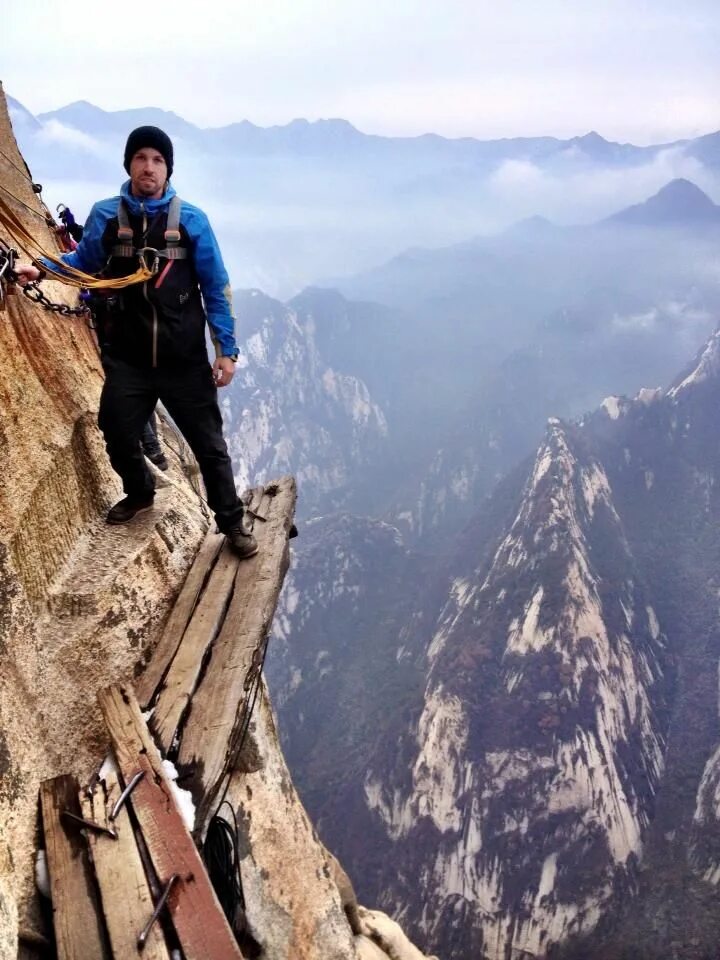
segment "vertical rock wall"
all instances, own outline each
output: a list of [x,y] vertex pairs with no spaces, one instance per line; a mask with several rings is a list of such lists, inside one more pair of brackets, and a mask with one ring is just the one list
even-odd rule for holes
[[[84,320],[45,312],[18,292],[0,315],[0,959],[34,960],[33,947],[44,929],[34,883],[34,858],[38,840],[37,794],[40,781],[69,771],[86,783],[109,747],[96,701],[97,689],[137,674],[147,660],[208,525],[208,512],[185,477],[176,436],[166,436],[170,472],[158,475],[155,508],[124,527],[109,527],[102,517],[122,491],[109,465],[95,421],[103,374],[93,337]],[[355,960],[364,943],[385,944],[380,956],[414,960],[420,956],[399,930],[369,913],[360,934],[357,907],[348,882],[341,898],[328,858],[298,798],[283,759],[266,694],[259,701],[242,767],[234,772],[228,793],[239,818],[249,935],[267,960]],[[17,148],[0,86],[0,192],[47,250],[55,244]],[[41,288],[51,300],[73,304],[75,291],[45,279]],[[356,930],[352,931],[342,906],[351,898]]]
[[[0,315],[0,956],[15,956],[17,931],[38,927],[32,862],[37,840],[37,788],[42,779],[70,771],[86,776],[107,748],[95,696],[100,685],[132,675],[150,649],[208,522],[175,460],[167,487],[159,493],[158,507],[130,530],[110,530],[101,517],[122,490],[109,466],[95,421],[103,375],[93,336],[84,319],[46,312],[18,292]],[[57,249],[15,143],[4,98],[0,90],[0,193],[46,249]],[[46,280],[41,287],[52,300],[74,304],[75,290]]]

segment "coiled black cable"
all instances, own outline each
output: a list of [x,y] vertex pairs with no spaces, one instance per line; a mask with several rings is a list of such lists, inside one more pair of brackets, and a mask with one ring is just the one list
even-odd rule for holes
[[[244,919],[245,903],[240,876],[240,864],[237,822],[234,809],[228,801],[223,800],[221,805],[211,819],[203,846],[203,856],[210,879],[224,913],[232,929],[236,928],[241,910]],[[229,815],[224,817],[220,812],[223,807],[227,807]]]

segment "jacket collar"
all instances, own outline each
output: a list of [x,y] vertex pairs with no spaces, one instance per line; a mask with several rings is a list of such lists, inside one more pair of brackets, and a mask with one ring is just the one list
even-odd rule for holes
[[168,182],[164,195],[158,199],[143,199],[135,197],[131,192],[130,187],[131,181],[127,180],[121,187],[121,195],[126,204],[128,211],[132,214],[140,215],[144,212],[151,216],[158,213],[167,207],[174,196],[176,192],[172,185]]

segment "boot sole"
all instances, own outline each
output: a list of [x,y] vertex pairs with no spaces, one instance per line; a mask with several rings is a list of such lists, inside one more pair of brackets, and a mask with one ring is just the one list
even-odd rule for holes
[[231,543],[230,547],[237,558],[241,560],[248,559],[256,555],[259,551],[259,545],[255,547],[255,549],[250,552],[239,552]]
[[153,509],[154,503],[138,509],[130,516],[125,519],[114,519],[107,516],[106,519],[106,523],[110,525],[123,525],[132,521],[137,515]]

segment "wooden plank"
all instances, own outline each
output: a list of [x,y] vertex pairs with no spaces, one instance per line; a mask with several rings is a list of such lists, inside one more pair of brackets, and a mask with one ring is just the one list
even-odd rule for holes
[[88,843],[90,848],[112,951],[115,958],[143,958],[147,960],[171,960],[160,923],[155,924],[142,951],[137,948],[137,938],[155,909],[153,899],[137,845],[127,806],[123,807],[114,821],[110,821],[110,813],[122,790],[115,764],[106,762],[103,769],[103,778],[96,785],[91,798],[83,791],[80,802],[84,817],[117,832],[117,841],[105,835],[88,832]]
[[292,477],[286,477],[266,489],[258,513],[266,517],[266,522],[256,522],[253,530],[261,548],[256,556],[241,563],[236,576],[234,593],[205,674],[193,696],[190,711],[181,734],[178,764],[184,784],[192,790],[197,809],[197,832],[201,832],[212,809],[219,785],[234,762],[242,718],[240,706],[245,698],[244,683],[255,652],[264,640],[269,629],[289,560],[288,535],[292,526],[296,496],[295,482]]
[[78,800],[78,783],[70,774],[41,782],[40,798],[51,888],[53,915],[58,960],[109,960],[110,956],[86,843],[79,829],[72,825],[67,825],[61,815],[64,809],[81,816]]
[[240,561],[227,542],[223,547],[183,636],[180,646],[171,664],[157,699],[150,724],[157,743],[163,753],[167,755],[200,676],[206,652],[216,637],[223,621]]
[[198,598],[225,540],[223,535],[209,531],[192,565],[160,638],[146,669],[136,682],[135,687],[138,698],[144,709],[149,706],[171,664],[196,605]]
[[168,900],[168,908],[186,960],[242,960],[242,954],[216,897],[197,849],[181,817],[159,755],[140,712],[140,708],[130,685],[112,685],[97,696],[113,743],[113,748],[121,776],[126,783],[141,769],[146,774],[133,791],[130,802],[161,886],[165,885],[172,875],[177,874],[180,879],[173,887]]

